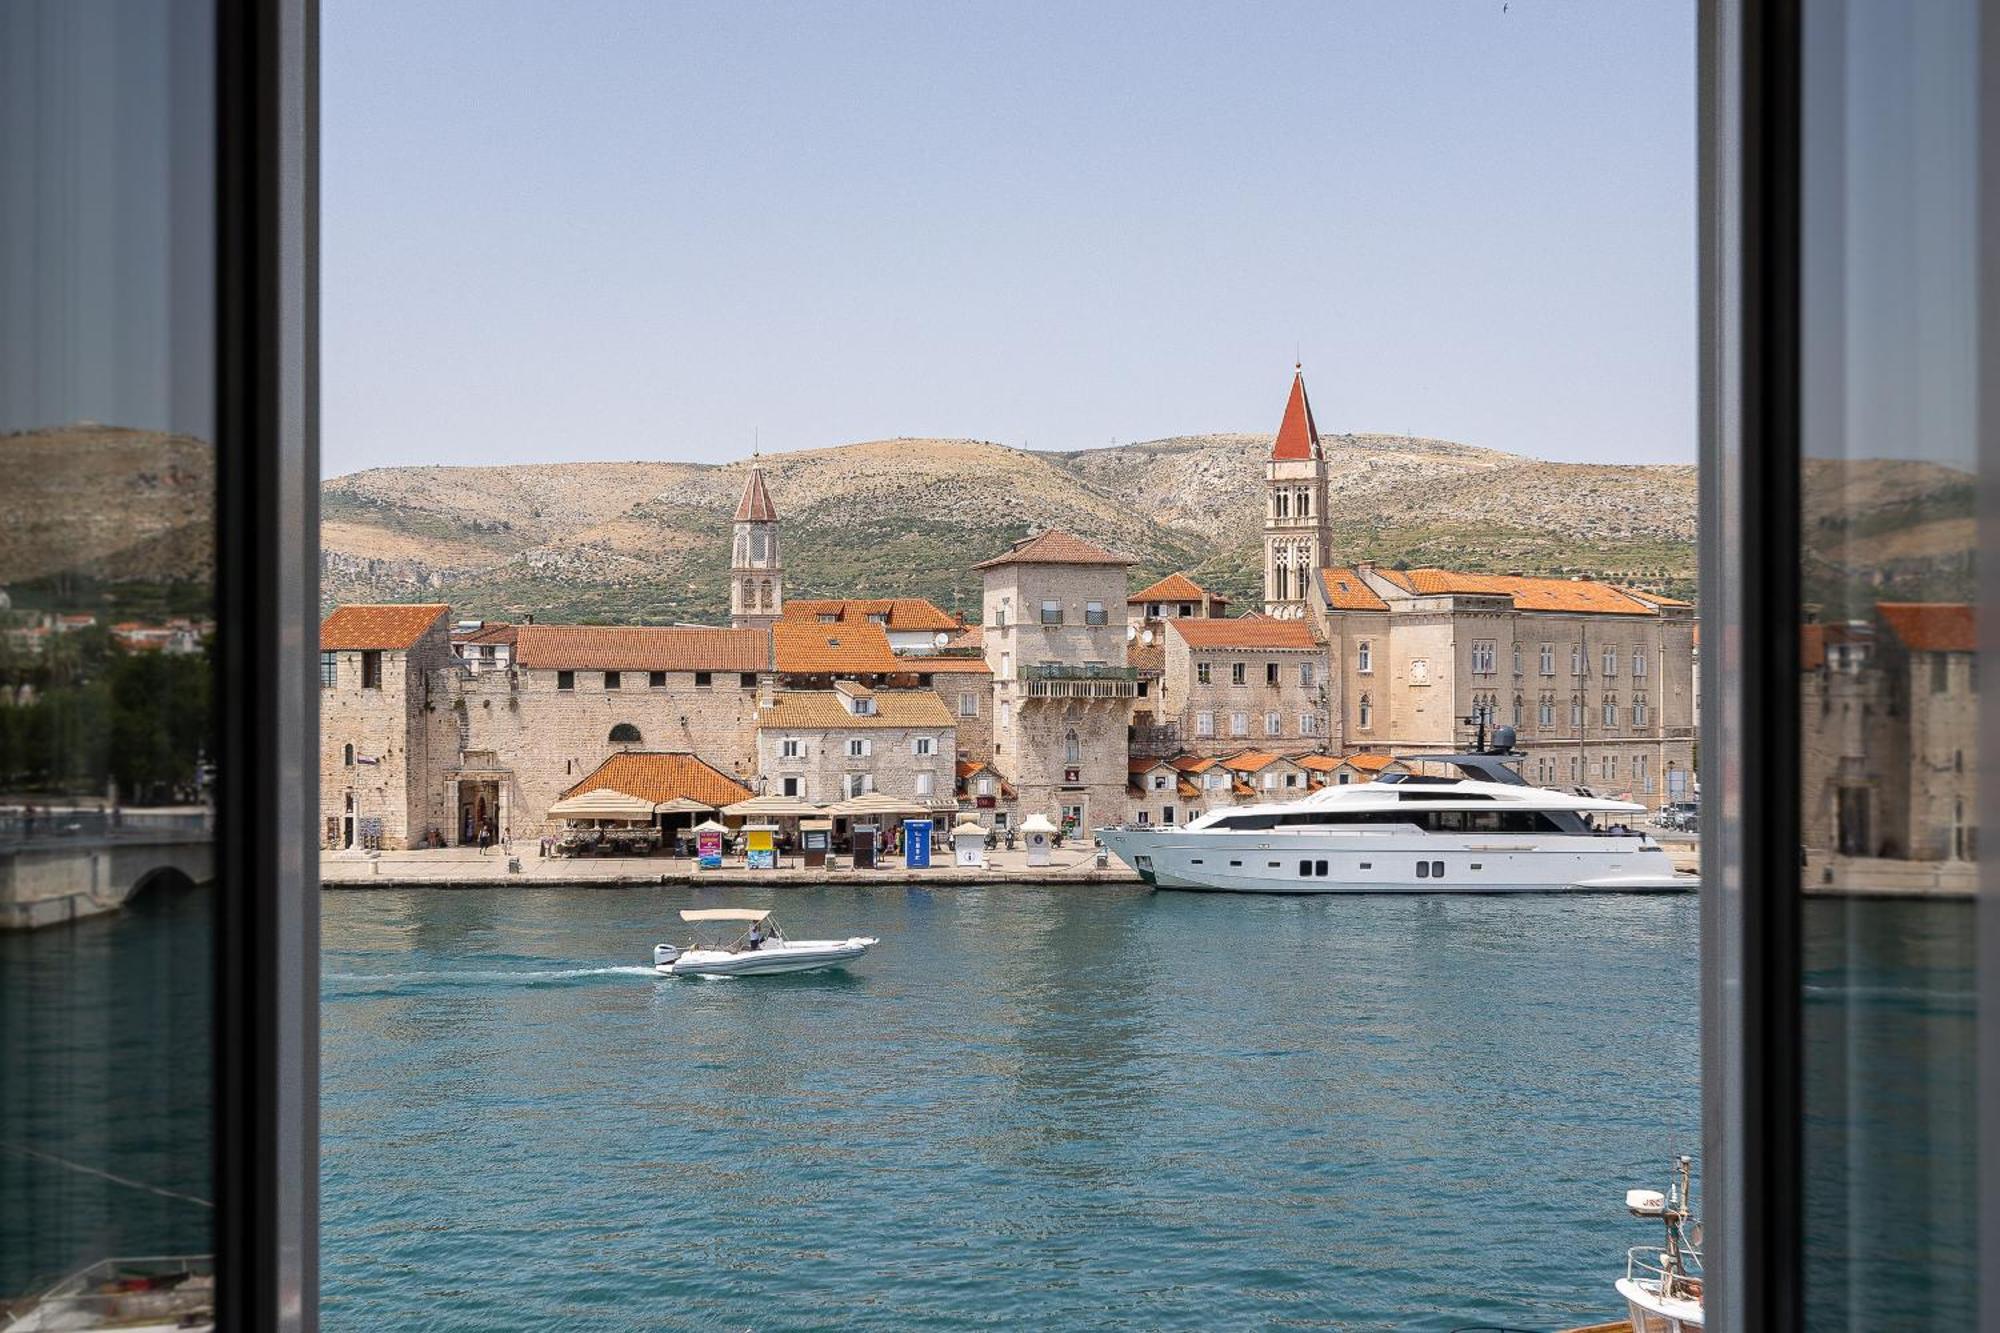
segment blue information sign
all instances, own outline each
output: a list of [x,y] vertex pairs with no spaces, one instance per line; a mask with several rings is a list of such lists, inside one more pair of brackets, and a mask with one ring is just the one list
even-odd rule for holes
[[929,820],[905,823],[903,827],[904,846],[907,868],[929,868],[930,862],[932,831],[933,827]]

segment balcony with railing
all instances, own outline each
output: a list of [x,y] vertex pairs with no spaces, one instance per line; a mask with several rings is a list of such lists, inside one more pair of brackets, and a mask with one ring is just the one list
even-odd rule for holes
[[1024,665],[1019,670],[1018,678],[1026,698],[1136,698],[1139,674],[1136,667],[1092,664],[1039,663]]

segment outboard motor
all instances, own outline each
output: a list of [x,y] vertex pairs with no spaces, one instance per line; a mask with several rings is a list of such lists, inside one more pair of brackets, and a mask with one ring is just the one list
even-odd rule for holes
[[668,944],[657,944],[653,952],[655,967],[662,967],[670,965],[676,961],[680,956],[681,951],[675,946]]

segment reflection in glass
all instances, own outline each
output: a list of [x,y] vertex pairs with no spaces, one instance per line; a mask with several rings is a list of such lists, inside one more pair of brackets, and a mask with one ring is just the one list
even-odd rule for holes
[[143,1311],[184,1327],[204,1327],[212,1286],[212,905],[208,791],[214,484],[214,17],[208,0],[17,0],[0,7],[0,628],[0,1309],[39,1297],[41,1318],[80,1328]]
[[1976,1322],[1972,892],[1975,884],[1978,673],[1974,612],[1976,5],[1970,0],[1855,0],[1805,7],[1802,588],[1809,614],[1801,632],[1803,890],[1806,1314],[1811,1328],[1965,1328]]

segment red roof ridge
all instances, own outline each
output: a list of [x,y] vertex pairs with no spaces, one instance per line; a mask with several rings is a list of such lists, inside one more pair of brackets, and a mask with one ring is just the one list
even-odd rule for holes
[[1302,365],[1295,365],[1295,375],[1284,414],[1270,457],[1273,461],[1307,460],[1319,457],[1321,452],[1320,441],[1303,380]]
[[777,514],[765,482],[764,472],[760,463],[754,463],[746,480],[742,496],[734,516],[733,522],[777,522]]

